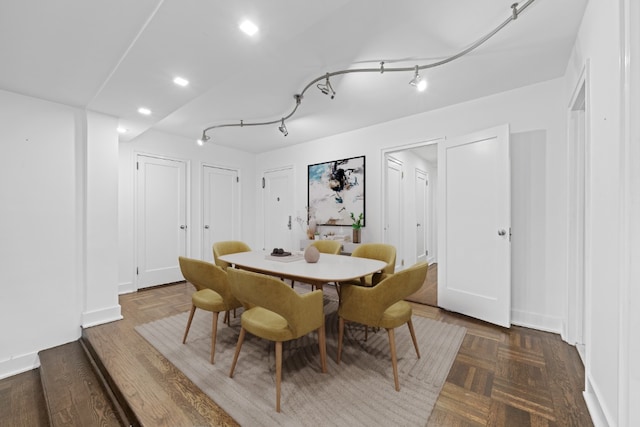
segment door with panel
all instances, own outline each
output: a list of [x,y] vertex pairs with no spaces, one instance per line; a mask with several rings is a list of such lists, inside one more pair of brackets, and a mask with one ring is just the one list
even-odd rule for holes
[[404,222],[403,197],[404,193],[403,176],[403,165],[401,161],[389,155],[386,155],[385,186],[386,197],[384,235],[384,242],[393,245],[396,249],[396,272],[402,268],[404,261]]
[[429,229],[428,210],[428,173],[417,168],[415,171],[415,197],[416,219],[416,258],[417,262],[427,261],[427,230]]
[[443,308],[506,327],[510,326],[511,298],[510,263],[510,187],[509,126],[505,125],[438,143],[438,189],[439,193],[438,238],[438,304]]
[[203,165],[202,172],[203,206],[202,239],[202,259],[209,262],[213,262],[213,256],[212,247],[215,242],[230,240],[240,240],[240,223],[240,194],[239,171],[235,169]]
[[187,200],[186,196],[187,168],[186,161],[142,155],[137,155],[136,162],[136,238],[136,285],[138,289],[183,280],[178,263],[178,257],[187,255]]
[[293,169],[289,167],[264,172],[263,184],[264,228],[264,242],[263,249],[271,251],[274,248],[282,248],[288,251],[296,250],[297,248],[293,241],[293,228],[292,224],[293,218]]

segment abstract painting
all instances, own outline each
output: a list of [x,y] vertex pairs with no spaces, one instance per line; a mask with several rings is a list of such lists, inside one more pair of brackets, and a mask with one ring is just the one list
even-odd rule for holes
[[[351,218],[352,212],[357,219],[360,214],[365,214],[365,156],[356,157],[315,164],[308,166],[308,206],[310,214],[315,218],[317,225],[351,226],[353,222]],[[366,224],[363,219],[362,225]]]

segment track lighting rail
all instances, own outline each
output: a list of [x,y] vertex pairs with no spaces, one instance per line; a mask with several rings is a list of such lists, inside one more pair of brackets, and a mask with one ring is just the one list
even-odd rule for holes
[[[258,122],[245,122],[241,119],[239,123],[227,123],[210,126],[206,128],[202,131],[202,135],[198,142],[201,145],[210,139],[207,133],[215,129],[230,127],[263,126],[268,125],[280,124],[279,128],[283,135],[287,137],[288,133],[286,128],[285,121],[292,117],[297,111],[306,92],[314,85],[325,95],[331,94],[331,100],[335,97],[336,93],[333,89],[330,82],[330,78],[347,74],[356,73],[362,73],[409,72],[415,72],[414,79],[411,80],[410,84],[415,85],[416,79],[420,78],[418,71],[432,68],[444,65],[453,61],[471,52],[486,42],[511,22],[517,19],[521,13],[536,0],[527,0],[522,6],[518,8],[518,3],[511,4],[512,11],[509,17],[494,29],[461,51],[453,55],[436,62],[408,67],[395,67],[387,68],[384,61],[380,61],[380,66],[373,68],[359,68],[340,70],[326,73],[310,81],[299,94],[294,95],[295,104],[292,110],[286,115],[278,119]],[[326,83],[319,83],[324,79]]]

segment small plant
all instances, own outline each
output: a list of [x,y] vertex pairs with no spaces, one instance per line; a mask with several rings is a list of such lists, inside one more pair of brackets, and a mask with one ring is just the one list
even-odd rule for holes
[[353,222],[352,227],[353,229],[358,230],[362,228],[362,223],[364,216],[361,212],[356,220],[354,213],[352,212],[351,211],[350,216]]

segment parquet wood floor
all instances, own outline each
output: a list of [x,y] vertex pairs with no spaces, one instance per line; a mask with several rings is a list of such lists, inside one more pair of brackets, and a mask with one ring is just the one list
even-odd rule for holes
[[[467,334],[428,422],[427,426],[553,426],[593,426],[582,396],[585,371],[576,350],[562,341],[558,335],[515,326],[509,329],[502,328],[426,305],[412,304],[417,315],[467,327]],[[142,424],[148,426],[237,425],[234,421],[135,332],[133,326],[188,310],[193,287],[185,282],[120,296],[124,320],[86,329],[85,336],[90,340],[122,391],[128,398]]]

